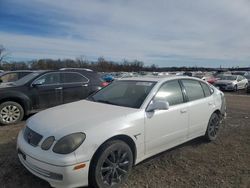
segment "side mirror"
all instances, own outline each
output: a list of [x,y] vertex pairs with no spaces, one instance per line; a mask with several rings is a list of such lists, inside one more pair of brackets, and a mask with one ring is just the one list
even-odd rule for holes
[[165,101],[161,100],[152,100],[148,106],[146,110],[148,112],[152,112],[156,110],[168,110],[169,108],[169,103]]
[[34,87],[42,85],[45,81],[46,80],[42,79],[40,80],[36,80],[36,81],[32,83],[33,88]]

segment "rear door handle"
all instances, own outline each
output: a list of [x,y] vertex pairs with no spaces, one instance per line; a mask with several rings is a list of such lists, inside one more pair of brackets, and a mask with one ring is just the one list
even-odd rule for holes
[[89,85],[87,84],[83,84],[82,87],[87,87]]
[[187,112],[187,109],[182,109],[181,108],[180,113],[182,113],[182,114]]
[[62,87],[57,87],[59,88],[55,88],[55,90],[62,90],[64,88]]

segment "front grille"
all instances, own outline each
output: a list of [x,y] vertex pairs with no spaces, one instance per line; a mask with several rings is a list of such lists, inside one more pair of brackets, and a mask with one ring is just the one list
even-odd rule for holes
[[26,126],[25,130],[24,131],[24,135],[23,135],[25,140],[31,145],[35,147],[38,145],[41,140],[42,140],[43,136],[34,131],[28,127]]

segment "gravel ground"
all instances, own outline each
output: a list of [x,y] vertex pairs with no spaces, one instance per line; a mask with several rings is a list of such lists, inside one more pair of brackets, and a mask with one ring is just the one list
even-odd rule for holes
[[[228,114],[227,118],[222,125],[219,137],[215,142],[209,143],[200,138],[196,139],[177,147],[162,153],[143,162],[134,167],[131,174],[126,183],[123,187],[163,188],[170,187],[221,187],[236,187],[250,188],[250,95],[246,96],[239,93],[227,93],[226,95],[228,110]],[[18,160],[15,148],[16,146],[16,139],[18,132],[23,126],[24,122],[17,125],[0,127],[0,187],[7,188],[27,188],[29,187],[44,188],[50,187],[48,183],[34,176],[23,167]]]

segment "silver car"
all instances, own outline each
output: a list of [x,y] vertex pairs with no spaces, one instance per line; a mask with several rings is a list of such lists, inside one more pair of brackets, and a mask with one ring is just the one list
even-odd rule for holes
[[248,85],[248,80],[244,77],[240,75],[229,75],[223,74],[225,75],[219,75],[217,76],[218,80],[213,85],[221,90],[227,90],[236,91],[240,89],[246,89]]

